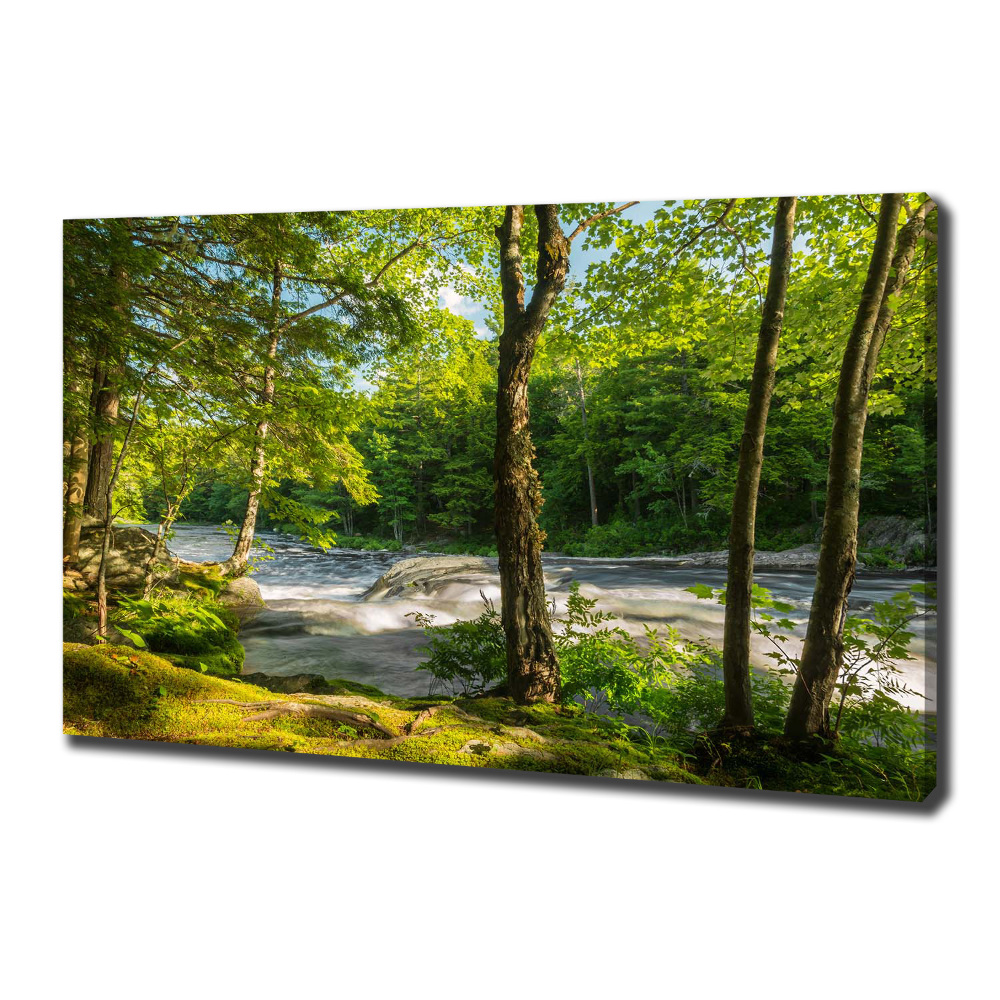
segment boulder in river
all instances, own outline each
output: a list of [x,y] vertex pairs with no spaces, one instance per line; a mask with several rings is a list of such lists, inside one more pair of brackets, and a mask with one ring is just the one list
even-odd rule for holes
[[362,596],[362,600],[374,600],[397,597],[407,593],[429,593],[431,584],[446,578],[453,580],[463,574],[488,574],[496,571],[497,561],[480,557],[462,556],[420,556],[401,560],[395,564],[374,583]]
[[254,616],[257,612],[266,606],[259,587],[254,580],[248,577],[241,577],[230,580],[225,586],[218,597],[219,603],[231,608],[243,622]]
[[[754,557],[754,566],[755,570],[770,569],[815,569],[818,563],[819,544],[804,544],[792,549],[777,552],[757,551]],[[664,561],[681,566],[704,567],[726,567],[728,563],[728,550],[694,552],[668,558]],[[859,569],[864,567],[859,563]]]

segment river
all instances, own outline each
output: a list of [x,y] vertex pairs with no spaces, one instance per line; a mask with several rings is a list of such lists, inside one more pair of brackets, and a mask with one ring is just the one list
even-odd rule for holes
[[[493,573],[461,573],[426,586],[426,592],[389,599],[363,599],[364,593],[388,568],[409,554],[396,552],[365,552],[338,547],[325,554],[288,535],[262,531],[258,536],[274,550],[273,559],[261,564],[254,575],[268,608],[243,628],[240,637],[246,651],[246,671],[282,675],[311,673],[369,683],[395,695],[427,695],[430,675],[415,670],[422,657],[423,631],[406,615],[417,610],[433,615],[439,625],[478,615],[482,608],[481,591],[499,604],[499,580]],[[649,558],[592,559],[544,555],[547,593],[563,610],[571,581],[580,581],[582,594],[598,600],[598,608],[620,615],[630,632],[641,636],[644,624],[661,625],[669,622],[688,638],[704,637],[721,643],[724,609],[713,601],[699,600],[684,589],[699,582],[716,588],[725,585],[725,569],[682,567]],[[907,685],[927,697],[908,699],[911,707],[934,713],[936,685],[936,617],[931,615],[913,624],[912,659],[901,664]],[[787,651],[796,656],[804,635],[815,575],[809,570],[778,570],[755,573],[755,581],[796,608],[787,616],[798,624]],[[194,561],[217,561],[231,554],[231,541],[216,526],[178,525],[168,547],[180,557]],[[862,608],[914,584],[920,576],[861,571],[858,575],[850,600],[852,609]],[[768,666],[766,642],[755,636],[753,660],[761,668]]]

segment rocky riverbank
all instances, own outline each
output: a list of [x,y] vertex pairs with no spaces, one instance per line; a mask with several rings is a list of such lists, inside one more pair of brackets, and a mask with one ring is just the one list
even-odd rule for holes
[[[162,546],[157,554],[156,536],[137,525],[124,525],[113,527],[106,567],[110,604],[105,640],[110,643],[152,649],[177,666],[220,676],[238,675],[244,664],[244,650],[238,639],[241,626],[265,607],[258,585],[248,578],[226,580],[217,563],[186,562]],[[91,519],[83,527],[77,567],[64,570],[63,641],[91,645],[99,643],[95,593],[104,529],[101,523]],[[145,595],[147,570],[156,552],[152,578],[155,585],[149,595]]]

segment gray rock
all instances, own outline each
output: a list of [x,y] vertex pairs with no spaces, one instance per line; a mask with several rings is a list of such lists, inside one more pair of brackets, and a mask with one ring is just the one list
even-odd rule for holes
[[647,773],[638,768],[633,767],[629,767],[621,770],[610,768],[601,771],[598,776],[609,777],[633,780],[653,780]]
[[[756,569],[815,569],[818,563],[819,545],[810,543],[779,552],[759,551],[755,553],[754,564]],[[665,561],[683,566],[704,567],[726,567],[728,563],[728,550],[695,552],[667,558]]]
[[525,756],[540,760],[551,761],[556,759],[554,755],[546,751],[531,747],[524,747],[512,742],[499,742],[490,743],[477,739],[471,739],[457,752],[478,755],[492,754],[499,756]]
[[419,556],[401,560],[395,564],[374,583],[362,596],[362,600],[374,600],[397,597],[407,593],[428,593],[431,584],[444,578],[454,579],[464,573],[473,574],[493,573],[496,568],[496,560],[490,561],[481,557],[461,556]]
[[[127,590],[141,588],[144,580],[146,564],[153,553],[156,543],[156,535],[136,525],[112,526],[111,537],[111,546],[106,566],[106,580],[109,588]],[[81,576],[91,582],[96,580],[100,565],[104,526],[95,518],[85,518],[82,526],[77,567]],[[175,581],[179,559],[163,547],[159,561],[163,566],[156,577],[168,583]]]
[[233,609],[243,623],[255,616],[258,612],[266,607],[259,587],[253,579],[246,577],[239,577],[228,582],[218,597],[220,603]]
[[859,529],[858,538],[859,549],[874,548],[887,549],[897,554],[901,560],[910,564],[919,553],[923,553],[924,561],[933,564],[936,560],[936,535],[932,532],[928,532],[922,521],[912,521],[898,516],[885,516],[868,519]]

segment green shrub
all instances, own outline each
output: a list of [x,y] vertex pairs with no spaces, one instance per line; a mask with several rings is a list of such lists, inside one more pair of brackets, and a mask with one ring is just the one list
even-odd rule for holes
[[858,559],[863,562],[867,568],[879,568],[893,570],[900,570],[905,569],[906,564],[904,559],[894,548],[887,546],[869,548],[858,552]]
[[137,646],[164,655],[176,665],[219,676],[233,676],[240,673],[244,660],[244,650],[237,638],[240,620],[232,610],[213,602],[179,598],[137,599],[121,597],[112,620],[119,632]]
[[421,648],[429,652],[429,658],[415,669],[429,672],[432,676],[431,692],[439,685],[450,690],[453,695],[481,693],[504,679],[506,674],[506,649],[500,617],[491,601],[483,595],[484,611],[478,618],[470,621],[458,621],[450,625],[434,626],[434,616],[419,612],[409,613],[417,625],[425,629],[429,642]]
[[84,613],[86,606],[86,601],[78,595],[70,591],[63,590],[63,620],[66,624]]
[[[923,592],[931,602],[934,588],[920,584],[886,602],[877,602],[868,616],[849,616],[845,626],[845,659],[831,712],[839,739],[795,747],[781,736],[791,690],[784,678],[798,670],[798,659],[787,654],[783,645],[796,623],[786,617],[794,608],[758,586],[754,586],[752,629],[772,644],[776,670],[750,672],[757,732],[722,749],[727,762],[720,782],[744,786],[911,799],[921,799],[934,785],[936,757],[932,747],[934,724],[900,702],[901,696],[914,694],[904,686],[896,661],[909,657],[910,623],[927,612],[917,607],[913,594]],[[582,704],[600,728],[629,743],[669,750],[685,760],[715,739],[706,737],[725,713],[720,651],[705,641],[682,641],[675,628],[646,628],[644,644],[626,631],[612,614],[596,610],[596,602],[581,595],[572,583],[565,615],[552,618],[561,671],[564,701]],[[499,614],[484,596],[485,610],[476,620],[435,627],[432,616],[414,613],[414,620],[429,632],[429,659],[419,667],[456,692],[479,693],[503,679],[505,671],[504,639]],[[726,599],[724,592],[702,585],[688,588],[700,598]],[[704,764],[710,771],[719,761]]]

